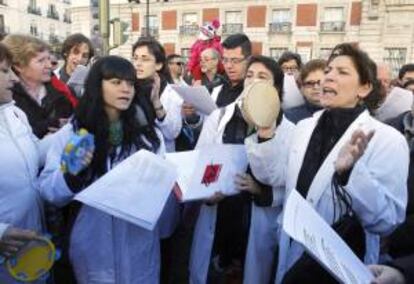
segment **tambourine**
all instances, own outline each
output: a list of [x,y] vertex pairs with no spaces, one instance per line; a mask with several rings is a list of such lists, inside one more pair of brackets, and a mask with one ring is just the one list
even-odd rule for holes
[[261,127],[265,128],[273,126],[280,112],[280,102],[278,92],[274,86],[268,83],[264,82],[256,82],[246,87],[245,87],[240,97],[240,107],[243,117],[248,124],[253,125],[257,127]]
[[16,256],[7,260],[5,264],[8,271],[13,278],[22,282],[29,282],[44,278],[48,276],[48,273],[52,267],[56,258],[56,251],[54,245],[48,238],[44,237],[31,241],[18,252]]
[[61,169],[64,173],[68,172],[73,175],[77,175],[83,168],[82,162],[87,152],[94,150],[94,136],[86,131],[88,130],[81,128],[77,133],[72,136],[66,146],[65,146],[61,161]]

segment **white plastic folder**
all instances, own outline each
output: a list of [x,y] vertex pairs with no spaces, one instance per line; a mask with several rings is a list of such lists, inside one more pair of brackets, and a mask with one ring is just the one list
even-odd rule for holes
[[216,109],[217,107],[210,94],[205,86],[191,86],[175,85],[171,85],[172,89],[178,93],[182,98],[186,102],[192,104],[195,108],[197,110],[203,114],[208,115]]
[[222,145],[210,145],[196,150],[172,153],[166,153],[166,159],[175,165],[178,173],[177,185],[173,191],[182,202],[203,199],[211,197],[216,192],[220,192],[226,195],[233,195],[240,192],[235,188],[234,180],[237,173],[245,173],[248,163],[246,151],[244,145],[236,145],[226,144]]
[[160,156],[145,150],[141,150],[120,163],[91,185],[75,196],[75,199],[90,206],[114,216],[149,230],[153,230],[160,216],[168,198],[174,186],[177,175],[174,166]]
[[373,275],[360,259],[356,256],[348,246],[303,197],[294,189],[291,192],[285,204],[283,220],[283,229],[288,235],[303,245],[317,261],[323,265],[334,277],[342,283],[359,284],[370,284],[374,279]]

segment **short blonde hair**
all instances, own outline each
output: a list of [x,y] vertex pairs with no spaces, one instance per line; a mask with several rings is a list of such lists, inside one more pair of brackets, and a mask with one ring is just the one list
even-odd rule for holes
[[12,55],[12,64],[15,66],[23,67],[28,65],[31,59],[37,55],[37,53],[45,51],[50,50],[50,46],[45,42],[39,39],[32,36],[19,34],[11,34],[6,36],[2,42],[9,50]]

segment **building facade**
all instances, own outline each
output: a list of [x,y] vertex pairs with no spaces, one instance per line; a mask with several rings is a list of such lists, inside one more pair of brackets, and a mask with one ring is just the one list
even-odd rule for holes
[[[284,50],[291,50],[299,53],[305,61],[314,58],[326,58],[335,45],[342,42],[356,43],[370,54],[373,60],[389,62],[396,69],[403,64],[414,61],[414,0],[257,0],[253,1],[245,0],[161,0],[157,1],[149,0],[149,11],[147,20],[147,0],[134,1],[120,0],[112,0],[111,5],[111,18],[118,17],[129,24],[129,29],[124,32],[130,36],[125,44],[111,51],[111,53],[130,57],[132,43],[140,36],[148,32],[162,43],[168,53],[177,53],[187,56],[192,43],[196,40],[199,26],[216,18],[222,23],[219,33],[223,38],[232,33],[241,32],[247,34],[253,43],[253,52],[271,56],[277,59]],[[92,6],[79,5],[72,10],[73,20],[85,10],[90,10]],[[79,21],[73,27],[74,31],[82,31],[87,24],[81,20],[79,16]]]
[[71,19],[70,14],[71,0],[0,0],[0,33],[3,35],[10,33],[30,34],[40,38],[48,42],[53,46],[59,45],[71,32]]

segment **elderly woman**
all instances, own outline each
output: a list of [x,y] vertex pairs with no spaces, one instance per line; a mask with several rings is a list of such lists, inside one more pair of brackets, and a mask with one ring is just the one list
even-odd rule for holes
[[305,102],[303,105],[288,109],[285,112],[286,117],[292,122],[296,124],[301,120],[310,117],[317,111],[322,109],[320,102],[320,97],[322,90],[321,86],[324,78],[324,72],[326,64],[325,60],[317,59],[308,62],[304,65],[300,72],[299,79],[299,85],[301,93],[305,100]]
[[[303,196],[328,223],[332,225],[358,256],[368,263],[377,263],[379,251],[379,236],[391,233],[404,219],[407,200],[408,148],[403,136],[390,127],[374,119],[370,114],[370,110],[376,107],[380,100],[381,86],[376,79],[376,70],[375,65],[366,53],[348,44],[342,44],[335,47],[329,59],[325,73],[320,101],[325,110],[316,113],[313,117],[299,122],[289,146],[289,159],[287,164],[275,162],[276,154],[271,155],[271,148],[260,157],[263,163],[268,162],[267,175],[274,180],[286,179],[286,193],[283,189],[276,193],[280,206],[291,191],[295,189]],[[319,265],[304,253],[304,248],[281,231],[279,246],[279,260],[276,283],[295,283],[327,283],[336,282]],[[274,135],[273,140],[278,140],[278,129],[258,129],[262,132]],[[263,180],[266,176],[257,177]]]
[[[41,163],[41,159],[43,151],[38,140],[33,134],[25,115],[13,102],[11,89],[14,83],[18,80],[11,69],[12,56],[4,45],[0,43],[0,149],[0,254],[6,258],[15,254],[27,241],[36,237],[36,233],[42,233],[42,204],[38,192],[37,176]],[[4,265],[0,269],[0,283],[16,283],[5,270]]]
[[51,74],[50,47],[44,42],[32,36],[13,34],[7,36],[3,41],[13,56],[13,69],[19,78],[20,82],[15,85],[13,89],[13,97],[17,106],[25,112],[35,135],[40,138],[51,132],[54,132],[65,123],[67,119],[72,115],[73,109],[76,104],[76,100],[67,86]]

